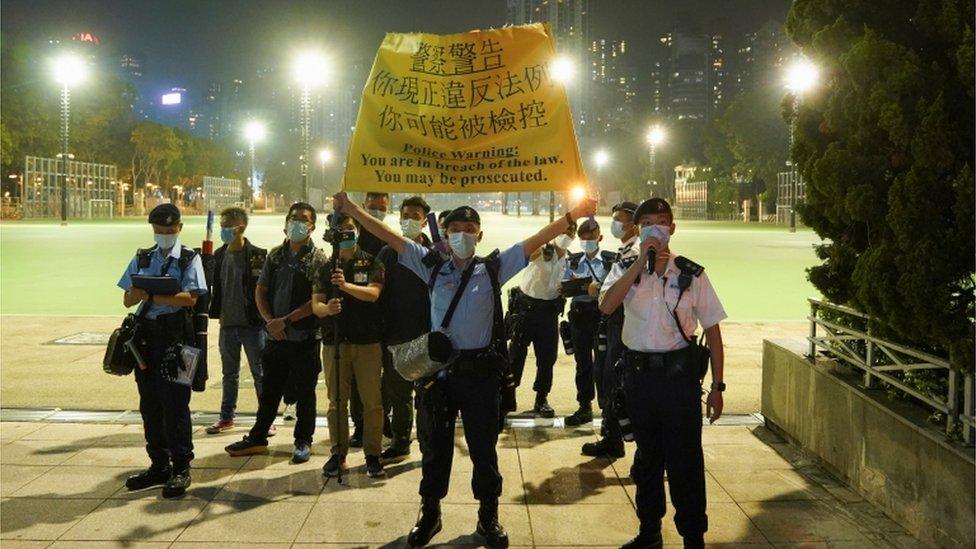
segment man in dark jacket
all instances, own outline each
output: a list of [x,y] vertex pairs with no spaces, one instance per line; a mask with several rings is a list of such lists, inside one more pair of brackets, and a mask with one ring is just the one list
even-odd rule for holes
[[260,400],[263,377],[261,359],[266,343],[266,332],[254,298],[256,283],[268,252],[250,243],[244,236],[248,223],[248,216],[244,209],[232,207],[223,210],[220,215],[220,237],[224,245],[214,252],[215,272],[209,315],[220,322],[219,344],[222,366],[222,400],[219,420],[205,429],[208,434],[216,434],[233,428],[238,396],[242,346],[246,355],[257,395]]

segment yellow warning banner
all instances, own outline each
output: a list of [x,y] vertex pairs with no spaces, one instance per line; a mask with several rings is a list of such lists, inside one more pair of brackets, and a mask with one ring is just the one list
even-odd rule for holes
[[425,193],[567,190],[585,181],[565,89],[554,77],[555,46],[546,25],[536,24],[449,35],[388,33],[377,54],[363,96],[347,160],[344,182],[345,190]]

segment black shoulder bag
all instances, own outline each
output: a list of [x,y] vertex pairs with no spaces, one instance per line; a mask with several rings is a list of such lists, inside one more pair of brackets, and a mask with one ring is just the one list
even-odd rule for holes
[[688,343],[688,353],[686,365],[687,371],[696,375],[699,380],[703,379],[708,370],[710,359],[710,350],[704,342],[704,336],[692,338],[689,338],[684,332],[677,314],[678,305],[685,292],[691,285],[692,277],[697,275],[682,269],[679,279],[679,295],[674,308],[671,312],[679,332],[684,340]]

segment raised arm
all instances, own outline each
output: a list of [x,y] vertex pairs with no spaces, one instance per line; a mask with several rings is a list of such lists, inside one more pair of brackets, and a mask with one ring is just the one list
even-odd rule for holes
[[353,202],[345,192],[339,192],[333,196],[335,210],[350,216],[364,229],[389,245],[399,254],[403,253],[406,245],[407,239],[401,235],[396,233],[388,226],[370,215],[361,207]]
[[[536,250],[559,235],[563,233],[569,228],[570,224],[565,215],[551,223],[535,234],[523,241],[523,248],[527,258]],[[574,223],[583,217],[589,217],[595,215],[597,202],[595,198],[586,197],[581,202],[568,212],[568,215]]]

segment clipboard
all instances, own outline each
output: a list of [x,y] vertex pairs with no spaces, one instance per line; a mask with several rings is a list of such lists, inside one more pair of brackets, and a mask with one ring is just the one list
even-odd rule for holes
[[564,297],[569,298],[588,294],[588,287],[593,281],[592,277],[585,277],[581,278],[576,278],[561,282],[561,295]]
[[174,295],[180,292],[180,286],[179,282],[176,278],[168,276],[161,276],[141,275],[137,274],[131,276],[132,286],[144,290],[151,295]]

